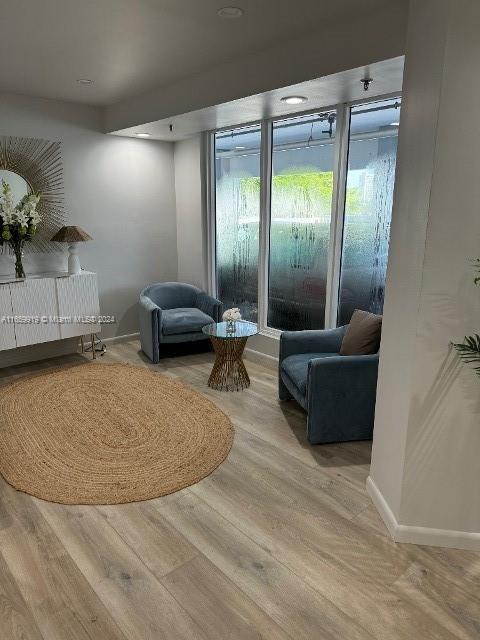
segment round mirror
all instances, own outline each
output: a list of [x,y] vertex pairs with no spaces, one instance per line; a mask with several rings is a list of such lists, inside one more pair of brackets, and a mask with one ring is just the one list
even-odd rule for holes
[[14,205],[18,204],[22,198],[26,195],[31,192],[29,185],[25,179],[21,176],[15,172],[3,169],[0,169],[0,186],[3,180],[7,182],[11,186],[13,201]]

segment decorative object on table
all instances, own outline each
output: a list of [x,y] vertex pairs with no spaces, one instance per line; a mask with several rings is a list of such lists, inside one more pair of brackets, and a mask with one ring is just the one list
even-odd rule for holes
[[201,331],[205,325],[220,321],[222,313],[222,303],[195,286],[184,283],[168,282],[149,285],[140,293],[139,308],[139,317],[140,339],[142,350],[152,362],[159,363],[162,345],[195,342],[209,339]]
[[[471,336],[465,336],[463,343],[453,343],[453,345],[460,357],[465,363],[477,365],[473,368],[479,377],[480,375],[480,334],[476,334]],[[473,264],[474,264],[475,273],[480,274],[480,263],[480,259],[476,259]],[[480,287],[480,275],[476,275],[473,282]]]
[[[5,180],[12,188],[13,205],[17,205],[26,195],[35,194],[40,194],[41,198],[37,205],[36,210],[40,218],[35,234],[24,247],[25,254],[38,253],[50,253],[58,251],[58,247],[50,242],[50,238],[64,223],[63,169],[62,168],[61,143],[42,140],[40,139],[0,136],[0,181]],[[10,255],[14,253],[8,243],[4,243],[0,248],[0,254],[5,253]]]
[[240,391],[250,386],[249,376],[242,359],[242,356],[248,337],[258,334],[257,324],[245,321],[236,321],[233,333],[229,328],[227,322],[215,323],[203,327],[203,332],[210,337],[216,356],[213,368],[207,384],[212,388],[224,391]]
[[11,186],[4,178],[2,181],[2,189],[0,197],[0,246],[6,243],[10,246],[14,253],[15,257],[15,276],[19,279],[25,278],[25,274],[22,262],[22,254],[25,243],[31,241],[35,235],[38,225],[41,221],[41,216],[37,210],[37,206],[40,200],[40,195],[33,192],[27,193],[17,202],[15,201]]
[[193,389],[169,377],[142,367],[120,364],[90,363],[59,368],[19,379],[0,389],[0,413],[2,417],[2,436],[0,440],[0,471],[6,481],[17,489],[45,500],[66,504],[116,504],[147,500],[178,491],[199,481],[208,475],[224,461],[233,443],[234,431],[230,420],[213,402]]
[[239,308],[232,308],[226,310],[223,314],[223,319],[227,324],[227,330],[230,334],[235,332],[235,323],[242,319],[241,313]]
[[[307,439],[312,444],[371,439],[373,433],[379,356],[377,339],[372,339],[372,325],[379,326],[380,318],[364,326],[365,334],[362,338],[356,326],[347,340],[348,325],[330,330],[289,331],[281,333],[279,359],[279,399],[285,401],[294,398],[307,413]],[[353,334],[356,334],[356,341],[362,350],[367,342],[372,341],[370,354],[354,355],[341,355],[343,346],[351,347]]]
[[67,243],[69,251],[68,262],[68,273],[71,275],[78,275],[81,271],[81,267],[78,252],[78,243],[92,240],[91,236],[80,227],[78,226],[64,226],[50,239],[54,242]]

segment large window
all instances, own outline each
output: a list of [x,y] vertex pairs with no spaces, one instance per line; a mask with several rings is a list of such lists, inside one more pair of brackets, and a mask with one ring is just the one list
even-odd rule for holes
[[299,117],[273,123],[269,269],[268,326],[278,329],[324,328],[326,292],[333,186],[335,116],[333,112]]
[[226,131],[216,134],[215,141],[216,262],[217,294],[226,307],[239,307],[243,318],[253,321],[257,321],[258,293],[258,263],[259,241],[260,199],[260,154],[261,130],[259,126],[255,126]]
[[370,310],[375,313],[382,313],[389,243],[399,119],[399,110],[397,102],[387,101],[373,105],[362,105],[351,109],[347,180],[339,308],[339,324],[347,324],[355,308]]
[[388,250],[400,108],[400,99],[391,99],[353,106],[342,105],[315,113],[270,121],[214,133],[213,173],[211,206],[212,228],[211,280],[214,291],[227,307],[239,306],[244,318],[259,323],[261,331],[316,329],[348,323],[355,308],[382,313]]

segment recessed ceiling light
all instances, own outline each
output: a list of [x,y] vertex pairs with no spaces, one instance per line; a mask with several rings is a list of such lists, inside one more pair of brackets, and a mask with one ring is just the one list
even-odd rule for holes
[[394,122],[390,123],[390,126],[399,126],[400,123],[398,122]]
[[281,102],[282,101],[288,104],[300,104],[305,102],[309,99],[308,98],[303,96],[289,96],[281,98]]
[[151,137],[151,133],[141,132],[135,134],[136,136],[142,138],[146,138]]
[[236,7],[224,7],[217,10],[217,15],[222,18],[230,19],[234,19],[242,17],[244,13],[243,9]]
[[78,80],[77,78],[77,83],[83,85],[90,85],[94,83],[95,82],[91,79],[87,78],[79,78]]
[[238,150],[243,150],[247,148],[244,146],[235,146],[235,149]]

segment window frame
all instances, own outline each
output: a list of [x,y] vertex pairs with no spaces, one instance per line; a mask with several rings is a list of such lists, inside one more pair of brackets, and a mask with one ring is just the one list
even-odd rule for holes
[[324,329],[336,328],[337,324],[340,288],[348,165],[351,109],[356,106],[397,98],[401,103],[402,97],[401,91],[323,107],[223,127],[206,132],[207,137],[206,150],[206,167],[207,259],[208,291],[212,295],[217,295],[216,269],[216,215],[215,134],[223,132],[257,125],[261,127],[260,163],[261,171],[258,272],[258,334],[278,340],[283,331],[267,326],[269,289],[271,202],[273,123],[281,120],[328,111],[336,111],[336,135],[334,145],[334,158],[333,185],[325,308]]

